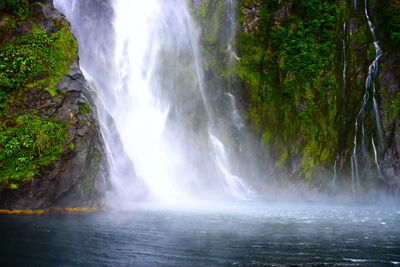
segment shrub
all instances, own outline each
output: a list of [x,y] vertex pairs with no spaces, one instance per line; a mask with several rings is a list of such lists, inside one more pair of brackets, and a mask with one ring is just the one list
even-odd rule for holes
[[49,120],[42,119],[36,116],[30,117],[26,115],[22,115],[15,118],[15,120],[7,123],[15,123],[14,127],[5,127],[4,122],[0,129],[0,183],[11,186],[11,184],[20,184],[31,179],[36,174],[40,171],[41,168],[50,165],[63,151],[63,146],[64,141],[68,136],[66,127],[63,122],[56,122]]
[[4,11],[5,12],[14,14],[19,15],[23,15],[27,13],[29,9],[29,1],[27,0],[0,0],[0,11]]
[[378,4],[378,19],[377,25],[385,36],[385,37],[389,39],[393,46],[393,47],[398,48],[400,45],[400,3],[393,1],[379,1]]
[[77,49],[76,43],[66,25],[60,30],[50,35],[38,28],[34,29],[33,34],[22,36],[14,40],[9,41],[2,45],[0,52],[0,87],[11,89],[19,89],[32,82],[40,80],[40,83],[49,87],[53,87],[68,70],[68,66],[75,57]]

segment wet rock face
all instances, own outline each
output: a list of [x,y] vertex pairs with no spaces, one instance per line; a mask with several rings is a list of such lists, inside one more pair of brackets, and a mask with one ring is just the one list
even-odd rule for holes
[[400,57],[393,51],[386,51],[382,58],[381,69],[379,77],[381,85],[382,95],[383,93],[381,116],[383,119],[383,129],[385,133],[386,147],[382,160],[382,168],[386,175],[387,180],[394,195],[400,195],[400,114],[397,105],[399,103],[400,95],[400,84],[399,75]]
[[[66,207],[99,206],[107,185],[106,179],[107,175],[107,170],[104,151],[104,145],[101,137],[91,90],[80,69],[77,59],[70,65],[68,74],[64,75],[57,85],[58,92],[56,97],[51,97],[47,91],[35,89],[27,90],[18,102],[9,109],[18,114],[29,114],[34,112],[42,118],[65,122],[69,137],[63,144],[63,153],[51,165],[44,169],[29,182],[21,186],[16,191],[6,188],[0,189],[0,208],[13,209],[32,209],[45,208],[53,206]],[[39,26],[49,33],[59,30],[57,21],[64,20],[63,16],[51,6],[36,3],[31,6],[40,19]]]
[[245,20],[242,25],[245,33],[248,34],[255,33],[257,32],[261,22],[259,16],[262,6],[260,2],[258,1],[247,1],[250,3],[245,3],[242,8],[242,11],[245,15]]
[[[278,180],[288,180],[307,184],[322,191],[329,191],[332,184],[332,177],[336,177],[338,184],[351,195],[351,156],[353,152],[355,135],[359,143],[361,139],[360,130],[355,134],[355,120],[363,103],[369,66],[374,61],[376,53],[370,28],[367,22],[363,1],[357,1],[357,9],[353,5],[354,1],[301,1],[279,0],[274,1],[244,0],[238,4],[240,16],[238,34],[240,42],[238,43],[239,73],[244,84],[243,91],[249,92],[244,104],[257,134],[260,138],[260,147],[264,146],[271,157]],[[383,55],[379,62],[378,76],[376,80],[376,94],[384,136],[383,144],[379,144],[377,150],[377,160],[386,178],[378,178],[371,138],[378,140],[378,133],[372,108],[371,88],[369,88],[369,100],[362,119],[358,118],[358,125],[364,120],[365,139],[369,144],[367,153],[371,159],[365,159],[358,155],[359,167],[369,174],[360,176],[363,192],[372,192],[377,188],[382,188],[383,192],[392,191],[394,196],[400,196],[400,71],[399,50],[384,30],[385,15],[379,7],[380,1],[368,1],[368,11],[377,32],[377,39],[382,47]],[[305,54],[304,61],[314,57],[317,59],[306,66],[316,66],[319,60],[330,57],[315,75],[304,75],[307,86],[296,87],[301,80],[292,81],[298,71],[306,68],[293,68],[302,62],[290,61]],[[323,13],[327,20],[314,24],[320,17],[314,15]],[[310,87],[309,95],[302,95],[301,90]],[[303,127],[307,122],[307,114],[311,114],[309,127]],[[319,112],[307,113],[314,105]],[[287,83],[291,82],[284,94],[280,93]],[[313,80],[324,81],[316,86],[311,84]],[[322,47],[320,51],[329,48],[326,53],[314,54]],[[316,129],[315,133],[308,134],[307,129]],[[310,45],[306,40],[312,40],[314,46]],[[307,36],[308,30],[312,30],[313,34]],[[393,0],[389,6],[396,7]],[[295,50],[295,54],[287,54]],[[307,45],[296,46],[302,43]],[[286,63],[293,62],[292,66]],[[291,99],[291,95],[297,96]]]
[[40,101],[33,99],[38,105],[32,106],[32,110],[39,109],[43,117],[52,116],[58,120],[66,122],[69,135],[69,139],[64,144],[64,153],[50,166],[41,174],[34,177],[32,181],[17,190],[4,189],[0,194],[0,207],[21,209],[28,208],[45,208],[51,206],[73,207],[80,206],[98,206],[106,189],[107,170],[105,164],[105,155],[103,149],[103,143],[100,135],[93,103],[90,97],[88,85],[81,72],[76,69],[78,62],[74,62],[71,66],[69,74],[63,77],[58,86],[59,90],[65,93],[63,99],[53,98],[46,92],[39,94]]
[[273,18],[273,19],[275,23],[280,22],[289,16],[291,12],[293,5],[293,3],[291,2],[289,2],[285,4],[281,9],[274,13]]
[[60,20],[64,20],[63,15],[56,10],[54,8],[52,5],[38,3],[34,3],[33,5],[32,3],[32,10],[35,14],[40,19],[39,24],[40,27],[44,30],[49,33],[53,33],[60,29],[57,25]]

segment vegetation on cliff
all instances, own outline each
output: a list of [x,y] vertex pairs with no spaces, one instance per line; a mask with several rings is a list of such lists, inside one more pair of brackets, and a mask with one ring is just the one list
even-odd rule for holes
[[57,122],[41,119],[36,116],[22,115],[12,118],[14,126],[6,126],[6,122],[2,124],[0,130],[0,182],[8,185],[15,189],[19,183],[28,181],[44,167],[52,163],[63,150],[62,144],[67,137],[67,133],[65,125],[61,122]]
[[2,37],[0,45],[0,184],[15,189],[21,184],[31,179],[58,158],[63,151],[63,145],[68,136],[67,123],[56,119],[51,116],[40,116],[42,109],[46,108],[46,104],[37,105],[33,108],[29,108],[28,94],[34,94],[40,95],[44,89],[51,97],[62,97],[61,93],[57,91],[56,85],[64,75],[68,73],[69,65],[76,59],[77,49],[77,44],[68,28],[68,24],[62,20],[55,21],[51,32],[46,32],[40,24],[41,19],[35,15],[28,1],[18,0],[5,0],[0,2],[1,19],[0,30]]
[[[294,5],[290,2],[280,4],[276,1],[268,1],[258,11],[259,24],[249,28],[247,33],[243,32],[239,37],[238,54],[241,59],[238,64],[239,75],[246,85],[249,99],[248,116],[259,135],[262,143],[269,146],[278,166],[283,166],[282,170],[288,170],[288,166],[295,156],[303,154],[301,164],[301,172],[306,178],[310,178],[315,165],[322,165],[333,156],[337,133],[335,125],[336,109],[336,88],[338,83],[335,76],[334,57],[337,10],[336,6],[333,2],[307,1],[300,1]],[[241,22],[246,24],[246,14],[241,13]],[[242,12],[246,12],[245,6]]]
[[4,43],[1,48],[0,57],[0,85],[6,90],[12,91],[19,90],[24,90],[24,88],[31,88],[44,87],[55,97],[55,86],[60,79],[68,72],[68,68],[72,61],[76,56],[77,47],[76,43],[68,29],[68,25],[61,25],[59,30],[49,35],[33,22],[31,22],[32,29],[30,35],[24,35]]
[[[313,186],[326,188],[330,186],[333,167],[340,175],[341,183],[345,184],[349,182],[351,158],[355,134],[359,140],[378,140],[377,126],[373,124],[378,121],[372,111],[372,104],[368,104],[362,118],[363,135],[354,132],[356,117],[362,104],[365,91],[370,95],[376,93],[381,111],[379,115],[385,118],[384,130],[391,132],[399,118],[395,84],[399,77],[397,51],[388,49],[399,41],[399,17],[396,11],[399,7],[396,1],[369,1],[367,9],[377,27],[378,38],[383,43],[385,52],[383,60],[391,62],[387,64],[380,63],[384,67],[379,75],[384,78],[377,83],[375,92],[370,88],[366,88],[365,81],[368,75],[368,66],[376,57],[371,32],[366,19],[364,2],[328,1],[305,0],[297,1],[265,1],[249,0],[240,2],[239,7],[240,34],[238,40],[238,74],[244,83],[248,95],[247,100],[248,119],[258,135],[260,142],[271,154],[282,177],[287,177],[291,179],[304,178]],[[359,163],[366,188],[375,183],[395,184],[398,180],[394,171],[392,177],[386,176],[380,182],[378,178],[368,178],[374,175],[376,165],[385,163],[384,151],[396,142],[394,135],[388,136],[376,148],[369,144],[359,159]],[[375,156],[377,163],[370,163]]]
[[[373,38],[365,16],[364,1],[272,0],[253,0],[231,1],[238,12],[236,21],[238,32],[234,33],[223,25],[229,23],[225,1],[214,0],[192,0],[194,14],[202,27],[201,40],[206,92],[215,103],[213,112],[220,118],[226,116],[226,105],[218,104],[226,102],[226,92],[237,95],[245,111],[245,117],[258,138],[261,152],[269,155],[278,179],[299,180],[317,188],[330,187],[333,167],[340,175],[339,181],[346,185],[350,180],[350,160],[353,150],[355,137],[360,139],[361,133],[354,130],[357,117],[365,95],[372,94],[365,85],[369,66],[376,56]],[[43,111],[42,107],[50,108],[40,98],[44,95],[61,103],[66,94],[56,89],[59,82],[68,72],[68,68],[76,58],[77,45],[64,20],[56,18],[46,30],[33,9],[33,1],[23,0],[0,0],[0,186],[15,188],[29,180],[48,166],[66,150],[76,150],[75,142],[71,142],[69,125],[77,121],[76,113],[85,116],[90,114],[90,108],[80,102],[77,112],[70,112],[66,107],[62,120],[52,112]],[[367,146],[360,164],[364,174],[371,171],[370,165],[381,166],[385,174],[380,183],[400,188],[399,131],[400,102],[398,97],[400,72],[398,50],[400,43],[400,5],[397,0],[379,1],[369,0],[367,9],[377,29],[377,36],[384,50],[380,63],[380,75],[375,87],[380,114],[373,114],[371,101],[362,117],[364,140],[378,139],[375,121],[382,119],[383,141],[375,147]],[[190,117],[193,125],[198,125],[202,115],[198,110],[192,109]],[[182,67],[181,83],[187,92],[191,82]],[[223,137],[236,150],[235,133]],[[34,107],[29,104],[31,94],[37,95]],[[236,50],[232,47],[231,36],[236,36]],[[217,123],[224,124],[226,120],[220,119]],[[364,177],[365,183],[374,184]]]
[[379,19],[377,23],[378,27],[382,32],[381,36],[383,39],[388,38],[391,43],[393,47],[400,47],[400,2],[396,0],[389,0],[387,1],[378,1],[376,5],[377,11],[377,15]]
[[26,16],[29,11],[29,1],[27,0],[0,0],[0,12],[5,12],[7,13],[16,15],[21,17],[22,16]]
[[[237,8],[236,30],[236,54],[230,55],[226,43],[226,11],[220,1],[192,1],[197,19],[202,27],[203,61],[206,71],[207,79],[224,80],[224,84],[230,84],[229,91],[239,97],[248,124],[256,135],[259,145],[257,157],[265,159],[263,165],[272,164],[264,169],[271,169],[278,181],[290,180],[316,188],[334,191],[333,183],[349,188],[352,181],[350,159],[353,152],[355,136],[358,140],[367,140],[366,151],[359,151],[361,146],[357,147],[359,169],[364,191],[384,184],[390,188],[399,188],[397,150],[398,138],[396,122],[399,121],[398,82],[400,75],[398,49],[400,22],[398,1],[368,1],[367,11],[376,27],[377,37],[385,53],[379,60],[379,71],[374,90],[366,87],[369,65],[377,58],[372,34],[366,19],[364,1],[272,0],[253,0],[231,1]],[[362,118],[357,119],[364,129],[355,133],[355,122],[366,95],[375,94],[379,111],[377,120],[371,102],[367,102]],[[382,118],[382,127],[386,134],[383,141],[379,140],[376,123]],[[385,173],[384,178],[377,178],[380,167]],[[375,140],[376,145],[371,143],[371,139]]]

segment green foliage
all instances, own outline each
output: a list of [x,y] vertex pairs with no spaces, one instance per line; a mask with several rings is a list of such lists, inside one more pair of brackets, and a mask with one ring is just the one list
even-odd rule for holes
[[55,86],[62,76],[67,73],[69,64],[75,57],[77,49],[77,45],[66,24],[60,30],[50,35],[37,28],[30,35],[26,35],[7,42],[1,46],[0,55],[0,87],[15,90],[20,90],[26,87],[30,88],[39,86],[44,87],[54,96]]
[[29,10],[29,1],[27,0],[0,0],[0,13],[1,11],[5,12],[18,15],[21,16],[26,14]]
[[[28,0],[0,0],[0,13],[5,12],[11,14],[6,24],[1,25],[1,32],[7,32],[22,25],[30,31],[24,35],[16,33],[13,38],[0,44],[0,185],[5,185],[12,189],[18,189],[20,185],[30,180],[33,176],[42,172],[44,168],[50,165],[57,159],[63,151],[63,143],[68,136],[66,122],[54,121],[50,118],[41,118],[35,115],[17,115],[19,107],[14,102],[19,99],[24,99],[25,95],[33,90],[46,90],[53,97],[59,94],[55,86],[68,71],[69,65],[76,59],[77,51],[77,44],[69,30],[68,24],[61,20],[54,20],[54,32],[48,33],[42,30],[36,23],[37,19],[30,13]],[[75,148],[72,142],[67,146],[71,151]],[[28,22],[33,27],[25,27]],[[23,110],[18,114],[25,114]],[[37,114],[33,109],[32,114]]]
[[94,157],[90,159],[90,165],[88,166],[88,170],[85,176],[80,182],[80,186],[82,194],[83,195],[85,199],[90,199],[91,195],[95,192],[93,192],[93,188],[95,188],[95,183],[97,174],[99,173],[99,170],[101,166],[101,162],[102,158],[100,153],[97,150],[92,156]]
[[46,120],[35,116],[30,117],[26,115],[22,115],[12,120],[10,119],[6,124],[14,123],[13,127],[6,127],[4,122],[0,129],[0,184],[4,184],[13,187],[29,180],[43,168],[52,163],[63,151],[63,146],[64,141],[68,136],[65,124],[61,122],[54,122],[50,120]]
[[196,9],[197,16],[202,17],[202,18],[206,17],[209,3],[209,0],[203,0],[205,1],[201,1],[201,2],[197,10]]
[[[262,4],[259,13],[260,26],[256,32],[240,33],[238,46],[240,59],[238,69],[239,76],[245,83],[248,90],[249,107],[248,117],[259,134],[262,144],[271,145],[278,167],[291,163],[291,156],[303,154],[302,167],[302,173],[305,178],[310,178],[315,167],[329,161],[333,155],[337,133],[335,128],[336,112],[336,91],[339,84],[336,79],[335,68],[335,41],[337,22],[337,7],[335,2],[314,0],[302,0],[293,4],[292,11],[284,18],[278,21],[274,21],[274,13],[285,5],[272,1]],[[247,18],[242,19],[245,23]]]
[[388,39],[393,47],[398,48],[400,45],[400,2],[396,0],[389,0],[387,1],[378,1],[377,8],[378,6],[378,15],[379,21],[378,19],[377,25],[382,32],[384,33],[384,37]]
[[[206,45],[211,46],[216,45],[218,39],[218,35],[220,32],[222,26],[221,24],[221,20],[224,10],[224,1],[211,1],[207,0],[202,2],[197,11],[197,17],[202,25],[203,26],[203,30],[201,38],[202,42]],[[217,49],[217,47],[215,46],[212,48]]]
[[79,113],[82,115],[86,115],[90,114],[91,110],[90,106],[86,103],[82,103],[80,104],[79,105]]
[[72,151],[75,149],[75,144],[72,142],[71,141],[68,145],[68,149]]
[[0,90],[0,116],[4,115],[3,114],[3,110],[2,112],[3,109],[6,105],[6,100],[7,100],[9,96],[7,92]]
[[15,40],[9,42],[4,45],[0,53],[0,82],[3,87],[12,88],[21,88],[27,80],[31,79],[45,71],[46,64],[45,59],[46,51],[50,40],[45,33],[37,33],[35,34],[21,37]]

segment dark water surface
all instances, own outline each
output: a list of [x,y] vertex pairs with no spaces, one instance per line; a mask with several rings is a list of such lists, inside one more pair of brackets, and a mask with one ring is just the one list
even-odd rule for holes
[[363,206],[349,206],[345,207],[304,205],[296,206],[254,203],[250,204],[230,204],[229,206],[200,209],[194,211],[150,208],[142,208],[130,211],[116,211],[82,214],[30,216],[0,216],[0,265],[45,266],[185,266],[239,266],[277,264],[329,264],[371,266],[393,265],[400,264],[400,206],[367,207]]

